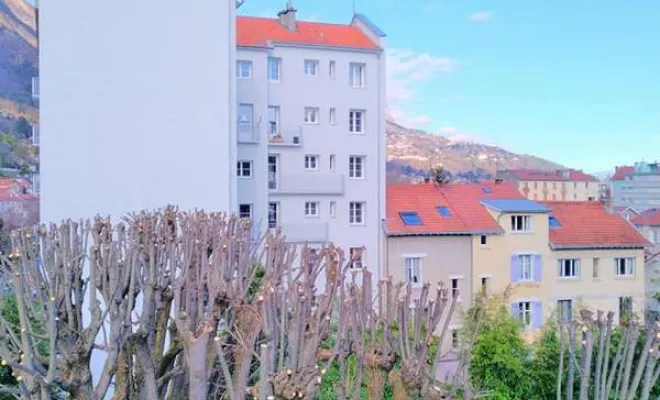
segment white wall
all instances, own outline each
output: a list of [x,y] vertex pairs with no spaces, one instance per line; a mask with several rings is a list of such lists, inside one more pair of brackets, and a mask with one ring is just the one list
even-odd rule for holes
[[233,210],[236,202],[235,161],[235,5],[233,1],[202,0],[191,2],[168,0],[68,0],[64,1],[40,0],[41,175],[42,221],[51,221],[69,217],[88,217],[100,213],[117,217],[127,212],[175,204],[184,209]]

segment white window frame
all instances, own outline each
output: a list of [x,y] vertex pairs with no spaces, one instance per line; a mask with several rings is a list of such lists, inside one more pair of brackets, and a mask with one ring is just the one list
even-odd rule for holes
[[319,69],[319,60],[305,59],[304,62],[304,72],[305,76],[310,77],[318,77]]
[[279,202],[269,202],[268,215],[268,226],[271,230],[277,227],[279,223],[280,215],[280,209]]
[[581,264],[580,259],[576,258],[563,258],[558,260],[558,277],[564,279],[575,279],[580,277],[580,270]]
[[330,108],[329,111],[329,124],[334,125],[336,125],[336,108]]
[[237,163],[236,170],[236,174],[238,178],[242,178],[246,179],[248,178],[252,178],[253,166],[253,162],[250,160],[238,160]]
[[[253,211],[253,205],[248,203],[243,203],[245,204],[239,204],[239,218],[250,219],[252,219]],[[247,206],[248,208],[248,215],[246,216],[241,213],[241,207],[244,207],[242,206]]]
[[365,110],[349,110],[349,132],[352,134],[364,134],[365,130],[364,124],[365,124]]
[[304,167],[306,171],[318,171],[319,167],[319,156],[317,155],[305,155],[304,160]]
[[349,203],[349,225],[365,225],[365,202],[353,201]]
[[[237,69],[236,75],[238,79],[251,79],[252,77],[253,64],[252,61],[248,60],[237,60],[236,63],[236,71]],[[243,70],[243,66],[247,67],[247,70]],[[243,72],[247,72],[246,76]]]
[[349,158],[349,179],[364,179],[365,175],[364,172],[365,160],[365,156],[351,155]]
[[330,201],[329,208],[329,213],[331,218],[336,218],[336,201]]
[[316,201],[309,201],[305,202],[305,217],[310,218],[319,218],[320,212],[320,202]]
[[353,62],[349,64],[349,83],[352,88],[362,88],[366,87],[366,63],[353,63]]
[[[404,278],[406,282],[414,286],[422,286],[422,257],[418,256],[405,256],[404,259]],[[415,276],[417,278],[417,282],[414,281]]]
[[459,296],[460,296],[460,278],[456,277],[452,277],[450,280],[451,288],[451,294],[452,298]]
[[361,247],[350,247],[349,250],[349,259],[352,260],[355,254],[359,252],[359,257],[354,261],[351,262],[351,268],[354,269],[362,269],[364,266],[364,249]]
[[[268,72],[267,70],[268,77],[268,81],[273,82],[279,82],[281,79],[281,58],[273,57],[268,57]],[[276,76],[274,76],[273,72],[276,72]]]
[[531,329],[533,325],[533,310],[531,301],[520,301],[517,303],[518,309],[518,316],[519,320],[522,324],[525,329]]
[[615,263],[615,275],[618,277],[633,277],[635,273],[635,258],[631,257],[618,257],[614,259]]
[[334,154],[330,154],[332,155],[329,155],[329,169],[334,172],[336,168],[336,157]]
[[519,282],[534,282],[534,254],[519,254],[518,256],[519,260],[520,270]]
[[267,110],[268,128],[268,135],[276,135],[280,133],[280,107],[273,105],[269,105]]
[[[560,322],[568,322],[572,321],[573,301],[572,299],[561,299],[557,301],[557,312],[558,318]],[[571,312],[567,319],[566,319],[564,314],[566,313],[565,306],[563,305],[568,304],[569,304],[570,310]]]
[[320,109],[317,107],[305,107],[304,112],[304,120],[303,118],[304,123],[309,124],[318,124],[320,123],[319,118]]
[[532,219],[530,215],[511,215],[511,228],[512,232],[528,233],[532,231]]

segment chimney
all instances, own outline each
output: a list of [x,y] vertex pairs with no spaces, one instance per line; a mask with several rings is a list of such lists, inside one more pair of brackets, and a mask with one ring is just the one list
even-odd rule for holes
[[296,25],[296,14],[297,10],[293,6],[291,0],[288,0],[287,3],[286,8],[278,13],[277,15],[279,19],[280,24],[285,27],[288,31],[294,32],[297,30]]

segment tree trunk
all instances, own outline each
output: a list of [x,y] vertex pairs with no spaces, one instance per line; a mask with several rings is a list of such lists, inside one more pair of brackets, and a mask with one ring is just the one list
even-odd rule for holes
[[208,388],[207,373],[206,354],[210,336],[210,332],[203,330],[200,334],[187,342],[185,346],[185,351],[188,370],[188,375],[189,381],[188,386],[188,400],[205,400]]

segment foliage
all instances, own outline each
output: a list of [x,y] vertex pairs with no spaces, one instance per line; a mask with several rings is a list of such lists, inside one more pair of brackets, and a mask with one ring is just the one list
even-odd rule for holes
[[429,172],[430,176],[432,182],[438,187],[443,186],[451,182],[452,178],[451,173],[443,168],[442,166],[432,168]]
[[555,322],[549,322],[544,328],[540,338],[532,347],[530,367],[532,386],[532,390],[538,400],[551,400],[556,398],[556,387],[560,356],[559,339],[557,333],[557,328]]
[[16,133],[20,134],[23,138],[28,138],[31,136],[32,132],[32,128],[30,124],[27,120],[26,118],[21,116],[18,119],[15,127]]

